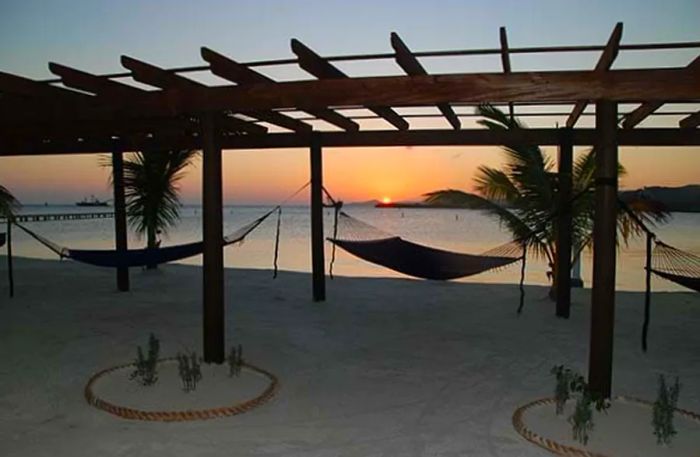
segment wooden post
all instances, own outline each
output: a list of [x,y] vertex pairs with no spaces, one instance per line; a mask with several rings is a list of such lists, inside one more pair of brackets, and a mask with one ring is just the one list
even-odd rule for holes
[[[114,214],[115,230],[115,247],[118,255],[125,255],[128,248],[126,210],[124,186],[123,157],[123,152],[118,150],[112,151],[112,169]],[[129,270],[127,266],[121,266],[117,268],[117,287],[119,291],[129,291]]]
[[572,184],[573,150],[572,131],[568,128],[561,128],[560,133],[560,141],[558,153],[558,211],[556,225],[557,229],[556,236],[556,244],[557,260],[554,275],[556,279],[556,316],[568,319],[570,315],[571,293],[571,261],[572,239]]
[[6,236],[7,252],[8,277],[9,283],[9,294],[10,298],[14,298],[14,280],[13,271],[12,248],[12,238],[11,234],[12,224],[12,215],[8,213],[7,218],[7,232]]
[[596,165],[595,196],[593,271],[589,365],[589,385],[593,391],[605,397],[611,397],[615,299],[616,253],[617,191],[618,154],[616,141],[617,119],[617,105],[613,102],[604,100],[596,102],[596,127],[598,134],[595,156]]
[[223,363],[225,356],[224,321],[224,282],[223,259],[222,182],[222,159],[218,131],[213,113],[204,113],[201,118],[203,141],[203,351],[204,361],[208,363]]
[[311,233],[312,267],[313,297],[313,301],[325,301],[325,296],[324,245],[323,222],[323,209],[322,188],[323,184],[322,175],[322,146],[317,137],[312,137],[310,149],[311,199]]

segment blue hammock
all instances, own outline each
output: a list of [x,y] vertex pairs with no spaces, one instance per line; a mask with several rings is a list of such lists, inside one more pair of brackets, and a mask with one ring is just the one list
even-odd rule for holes
[[[124,251],[110,250],[86,250],[72,249],[61,246],[15,222],[18,227],[62,258],[68,258],[79,262],[102,267],[140,267],[171,262],[198,255],[203,252],[203,241],[158,248],[132,249]],[[241,241],[273,213],[280,211],[280,207],[276,207],[261,217],[235,231],[223,239],[223,247]]]

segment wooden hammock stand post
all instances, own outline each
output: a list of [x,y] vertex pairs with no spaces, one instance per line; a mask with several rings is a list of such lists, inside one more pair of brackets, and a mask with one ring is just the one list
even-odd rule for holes
[[[500,46],[487,49],[415,52],[396,34],[391,34],[389,53],[323,57],[298,40],[291,40],[292,58],[242,63],[207,48],[201,48],[202,65],[167,69],[123,55],[120,61],[126,72],[98,75],[52,63],[48,67],[58,78],[40,81],[0,71],[0,156],[115,152],[115,140],[121,151],[203,149],[203,333],[205,361],[224,361],[224,312],[221,150],[225,149],[310,148],[313,300],[325,299],[323,254],[322,171],[322,147],[469,146],[535,145],[560,147],[560,195],[565,202],[571,148],[598,145],[592,309],[589,382],[599,392],[609,396],[612,376],[612,344],[614,308],[616,163],[618,146],[700,146],[700,113],[692,106],[700,100],[700,56],[685,66],[670,68],[611,69],[618,51],[700,49],[700,42],[621,44],[622,24],[616,25],[606,44],[598,46],[512,47],[504,28],[500,30]],[[504,106],[513,114],[522,106],[536,108],[522,116],[567,116],[565,132],[555,128],[493,130],[462,128],[461,118],[475,115],[464,110],[483,103]],[[601,51],[596,69],[576,71],[515,71],[511,67],[511,54],[575,53]],[[478,56],[501,56],[503,73],[484,72],[430,75],[420,59]],[[570,259],[570,224],[566,204],[559,220],[558,316],[567,316],[570,300],[567,282]],[[406,75],[352,77],[334,66],[335,62],[395,60]],[[297,66],[317,79],[278,82],[256,69],[280,65]],[[648,117],[672,116],[681,116],[678,127],[634,128]],[[412,129],[407,118],[439,118],[451,128]],[[233,84],[208,86],[184,75],[189,73],[206,71]],[[579,118],[593,115],[585,106],[596,102],[596,129],[575,127]],[[623,114],[622,128],[617,129],[616,104],[637,104]],[[359,119],[385,124],[383,130],[360,129]],[[660,112],[659,107],[670,102],[690,105],[686,109]],[[408,109],[439,108],[434,114],[408,113]],[[119,82],[130,77],[153,90]],[[336,131],[311,124],[331,123]],[[115,181],[115,205],[119,205],[117,185]],[[268,132],[268,125],[285,130]],[[562,113],[561,105],[571,105]],[[122,231],[115,225],[118,239]]]
[[[124,183],[123,154],[121,150],[115,149],[112,153],[112,170],[114,214],[115,232],[115,247],[118,253],[124,254],[128,249],[127,225]],[[129,269],[125,266],[117,267],[117,289],[122,292],[128,291],[130,287],[129,280]]]

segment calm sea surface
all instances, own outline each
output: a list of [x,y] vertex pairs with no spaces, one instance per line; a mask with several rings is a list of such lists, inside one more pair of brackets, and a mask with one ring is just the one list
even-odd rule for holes
[[[478,211],[446,209],[379,209],[371,207],[349,205],[344,209],[348,214],[388,232],[396,234],[409,240],[439,248],[468,253],[480,253],[510,240],[509,233],[501,228],[498,221]],[[57,243],[71,248],[94,249],[109,249],[114,247],[113,219],[86,220],[26,223],[28,227]],[[279,268],[285,270],[310,271],[310,223],[308,207],[292,206],[283,208]],[[227,267],[272,268],[276,221],[276,216],[271,216],[242,243],[225,249],[225,263]],[[657,227],[656,231],[662,240],[678,248],[700,255],[700,214],[675,213],[669,224]],[[621,248],[618,258],[617,283],[621,290],[642,290],[644,286],[644,241],[640,238]],[[187,206],[182,209],[182,221],[163,238],[163,246],[201,239],[201,207]],[[401,277],[399,273],[357,259],[338,249],[334,270],[337,275]],[[263,215],[269,207],[234,206],[224,208],[224,232],[229,233]],[[53,253],[19,230],[13,230],[13,247],[15,255],[38,258],[57,258]],[[476,282],[518,282],[519,270],[517,264],[502,271],[485,273],[461,280]],[[28,206],[23,207],[23,213],[50,213],[111,211],[111,208],[81,208],[73,206]],[[545,261],[529,259],[526,279],[529,284],[547,284]],[[664,280],[654,278],[653,290],[686,290]],[[591,252],[584,254],[582,269],[585,283],[590,286]],[[333,213],[326,209],[324,222],[327,237],[332,235]],[[131,234],[129,247],[142,247],[145,241]],[[181,260],[181,263],[201,265],[201,256]],[[331,245],[326,242],[326,262],[330,261]]]

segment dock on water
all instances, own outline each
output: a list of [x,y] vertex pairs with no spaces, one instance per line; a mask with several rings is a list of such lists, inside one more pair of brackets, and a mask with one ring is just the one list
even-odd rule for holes
[[[72,220],[101,219],[110,218],[114,218],[114,212],[108,212],[104,211],[102,212],[91,212],[69,213],[55,213],[33,214],[23,214],[15,215],[15,220],[18,222],[40,222],[49,221]],[[5,221],[5,219],[0,218],[0,221]]]

